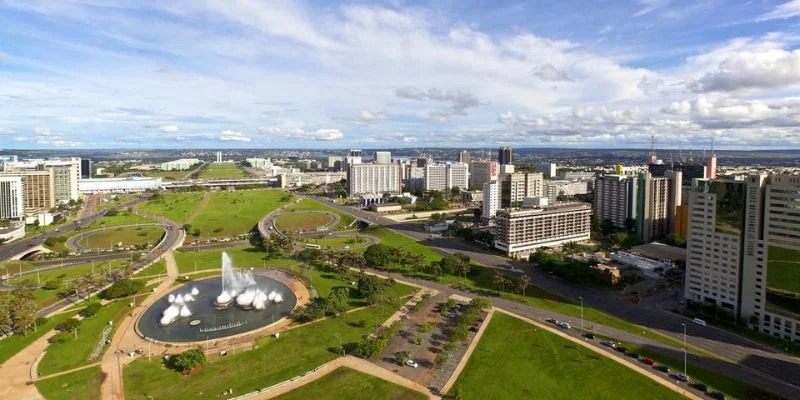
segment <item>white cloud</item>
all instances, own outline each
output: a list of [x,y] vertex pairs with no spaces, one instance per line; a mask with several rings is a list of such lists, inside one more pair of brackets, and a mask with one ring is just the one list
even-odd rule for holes
[[449,104],[445,109],[430,111],[427,114],[430,119],[442,122],[447,122],[450,117],[458,115],[463,116],[468,115],[466,109],[481,105],[481,102],[471,94],[455,90],[450,90],[444,91],[436,88],[432,88],[427,90],[422,90],[412,86],[395,89],[395,95],[401,98],[422,101],[427,100]]
[[338,129],[325,128],[319,129],[314,133],[315,140],[324,141],[334,141],[342,139],[344,136],[342,132]]
[[227,129],[220,133],[218,139],[222,141],[252,142],[252,139],[241,132],[237,132]]
[[174,125],[168,125],[162,126],[158,129],[163,132],[170,133],[178,132],[179,130],[178,126],[173,124]]
[[716,95],[700,95],[693,99],[675,102],[661,110],[666,114],[688,116],[695,122],[708,129],[733,129],[754,127],[783,128],[800,128],[800,98],[791,98],[778,101],[746,100],[730,96]]
[[572,81],[566,73],[558,69],[549,63],[539,67],[535,70],[533,74],[543,81]]
[[386,115],[382,112],[372,112],[365,110],[361,110],[359,114],[357,119],[358,123],[363,125],[376,123],[386,120]]
[[719,63],[717,70],[706,73],[702,78],[690,83],[690,88],[695,92],[711,92],[715,91],[726,92],[744,89],[768,89],[792,85],[800,83],[800,50],[789,51],[779,48],[762,47],[762,48],[746,49],[733,53]]
[[609,33],[614,30],[614,26],[609,24],[609,25],[604,26],[598,33],[602,35]]
[[302,128],[290,127],[262,127],[258,130],[261,135],[263,135],[271,139],[281,139],[293,141],[303,140],[304,141],[336,141],[342,139],[344,136],[342,132],[338,129],[332,128],[322,128],[312,132],[308,132]]
[[768,20],[783,19],[787,19],[796,17],[800,16],[800,0],[790,0],[781,4],[771,11],[763,15],[758,19],[761,21]]

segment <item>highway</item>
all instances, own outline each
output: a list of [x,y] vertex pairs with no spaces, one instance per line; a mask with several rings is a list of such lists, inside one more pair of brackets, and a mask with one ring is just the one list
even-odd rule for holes
[[[472,260],[489,268],[501,270],[510,274],[528,274],[533,285],[560,296],[578,301],[583,296],[584,304],[620,318],[666,335],[678,341],[683,341],[683,327],[685,323],[688,344],[736,364],[721,363],[713,368],[731,377],[777,393],[789,399],[800,398],[800,360],[749,340],[733,333],[708,326],[702,327],[692,323],[690,319],[659,309],[625,302],[598,291],[577,286],[531,268],[524,263],[503,257],[467,244],[459,239],[435,237],[419,230],[407,223],[398,222],[352,207],[331,205],[367,221],[385,226],[422,242],[441,254],[461,252],[469,256]],[[494,303],[519,313],[520,307],[536,309],[502,299],[494,298]],[[541,318],[543,314],[553,314],[545,310],[538,310],[533,317]],[[421,285],[432,286],[436,284],[426,281],[419,281]],[[655,349],[666,354],[664,344]],[[332,205],[325,199],[317,199],[326,204]],[[683,358],[681,353],[677,358]]]

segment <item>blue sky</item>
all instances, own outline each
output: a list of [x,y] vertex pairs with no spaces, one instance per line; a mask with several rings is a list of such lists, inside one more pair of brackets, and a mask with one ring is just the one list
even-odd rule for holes
[[590,148],[647,147],[652,134],[660,147],[706,148],[713,137],[717,148],[800,148],[800,0],[747,2],[643,0],[633,1],[401,1],[370,2],[218,0],[212,1],[0,0],[0,148],[223,148],[470,147],[492,146]]

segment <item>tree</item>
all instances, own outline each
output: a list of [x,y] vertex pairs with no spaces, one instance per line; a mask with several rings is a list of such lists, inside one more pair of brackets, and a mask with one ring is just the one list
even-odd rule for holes
[[382,269],[390,264],[393,259],[393,248],[384,244],[377,243],[369,246],[364,253],[363,256],[367,266],[374,268]]
[[497,271],[496,270],[493,277],[493,281],[497,287],[499,296],[501,291],[504,291],[504,287],[507,281],[506,275],[501,272]]
[[346,287],[334,287],[331,291],[327,297],[334,300],[338,303],[340,307],[343,307],[343,303],[344,299],[348,298],[350,293],[350,288]]
[[525,297],[525,292],[527,288],[530,284],[530,279],[528,275],[522,275],[517,282],[518,287],[521,292],[522,292],[523,297]]
[[469,304],[470,307],[477,310],[486,310],[492,307],[492,303],[491,302],[488,298],[484,297],[476,297],[471,300]]
[[191,349],[173,357],[172,365],[176,369],[188,375],[195,366],[204,364],[206,360],[205,354],[199,349]]
[[416,274],[418,270],[425,268],[426,264],[426,259],[423,255],[419,254],[408,254],[408,258],[407,262],[410,267],[412,272],[412,276],[416,277]]
[[360,296],[366,299],[370,304],[374,304],[378,302],[380,296],[389,285],[389,283],[372,275],[368,275],[363,273],[359,277],[357,287]]
[[384,341],[381,339],[371,338],[367,336],[364,336],[357,346],[356,350],[358,354],[365,358],[373,358],[377,356],[382,352],[385,347]]
[[13,298],[10,306],[12,323],[14,331],[19,332],[26,336],[28,330],[35,322],[37,305],[33,298],[32,291],[29,293],[28,289],[19,289]]
[[307,248],[297,253],[295,257],[300,260],[309,263],[314,263],[318,262],[323,259],[324,255],[323,251],[319,249]]
[[141,280],[123,279],[116,282],[101,293],[102,298],[111,299],[129,296],[137,293],[143,290],[145,285],[145,282]]
[[395,353],[395,359],[398,363],[400,366],[405,365],[405,364],[410,358],[410,353],[407,351],[402,351]]
[[82,311],[82,315],[85,317],[91,317],[97,314],[97,312],[101,309],[102,305],[99,303],[91,303]]
[[11,308],[11,295],[7,292],[0,292],[0,334],[8,334],[12,332],[13,326],[12,316],[10,306]]

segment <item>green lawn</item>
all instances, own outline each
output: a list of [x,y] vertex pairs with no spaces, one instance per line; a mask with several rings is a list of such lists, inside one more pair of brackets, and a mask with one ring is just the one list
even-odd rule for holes
[[6,339],[0,340],[0,364],[4,363],[15,354],[29,345],[52,329],[56,325],[67,318],[72,317],[76,313],[63,313],[54,316],[49,319],[47,323],[41,326],[40,325],[36,331],[28,331],[27,336],[19,335],[14,335]]
[[282,232],[313,231],[317,228],[326,226],[333,222],[334,218],[327,214],[316,212],[287,212],[279,214],[275,219],[275,225],[278,230]]
[[365,246],[369,242],[363,235],[349,234],[346,236],[328,237],[326,233],[322,233],[318,236],[314,236],[313,238],[303,238],[300,243],[306,243],[319,245],[323,249],[344,249],[347,245],[354,249],[360,246]]
[[426,395],[360,372],[345,367],[341,367],[331,372],[327,375],[315,381],[276,398],[280,400],[303,400],[310,399],[331,400],[336,399],[359,400],[390,399],[403,400],[423,400],[428,398]]
[[767,284],[770,289],[780,290],[800,294],[800,251],[771,246],[768,249],[768,263]]
[[[250,232],[264,216],[284,203],[291,198],[287,193],[279,190],[249,190],[247,191],[225,192],[214,192],[208,204],[199,214],[192,223],[192,231],[199,229],[201,238],[220,237],[227,237]],[[191,241],[194,236],[190,235],[187,240]]]
[[682,399],[680,395],[624,366],[558,336],[501,313],[495,313],[481,340],[449,394],[458,394],[461,399],[599,399]]
[[104,199],[97,208],[96,211],[103,210],[109,210],[134,199],[137,196],[133,194],[116,194],[114,195],[110,195],[104,196]]
[[200,179],[236,179],[249,177],[248,173],[241,168],[237,163],[210,163],[202,169],[197,178]]
[[[121,268],[127,264],[129,260],[123,259],[119,259],[102,262],[79,264],[51,270],[45,271],[39,273],[39,280],[44,283],[52,279],[57,279],[63,282],[72,280],[78,277],[92,272],[99,273],[107,270],[112,271]],[[37,277],[35,273],[30,275],[26,275],[21,278],[17,277],[9,281],[13,284],[26,280],[37,282]]]
[[186,192],[182,193],[162,193],[154,199],[151,199],[141,204],[138,208],[141,213],[148,215],[165,217],[180,224],[184,223],[190,216],[199,211],[205,192]]
[[138,226],[134,227],[118,227],[111,229],[102,230],[84,237],[81,239],[79,244],[84,248],[109,248],[119,246],[121,242],[122,247],[133,246],[140,246],[149,244],[153,246],[157,245],[165,232],[163,228],[152,226]]
[[338,356],[340,339],[346,348],[351,348],[364,335],[373,331],[376,321],[379,325],[395,312],[396,307],[375,307],[347,314],[344,318],[324,320],[316,324],[283,332],[278,339],[271,336],[258,339],[256,348],[205,364],[199,372],[191,376],[183,376],[177,372],[164,368],[160,359],[138,359],[124,369],[125,398],[133,400],[146,399],[148,395],[156,399],[218,399],[224,390],[232,387],[234,395],[240,395],[275,384],[314,369]]
[[[103,328],[107,325],[109,321],[114,321],[114,331],[119,322],[128,310],[128,301],[123,299],[112,302],[102,307],[98,313],[92,317],[83,319],[78,328],[78,338],[62,343],[55,343],[48,345],[45,355],[38,365],[38,373],[43,376],[79,367],[99,360],[90,361],[89,358],[101,336]],[[113,330],[109,337],[113,337]]]
[[188,175],[189,171],[173,171],[151,170],[144,171],[140,171],[144,176],[151,177],[161,177],[163,181],[176,181],[181,180]]
[[132,279],[151,279],[160,276],[166,275],[166,263],[162,258],[162,260],[152,264],[148,267],[137,274],[132,276]]
[[90,231],[101,228],[125,225],[146,224],[151,224],[155,222],[144,217],[125,211],[119,211],[117,215],[109,216],[104,216],[92,223],[81,227],[73,232],[77,233]]
[[36,387],[46,400],[72,400],[76,399],[87,400],[99,400],[101,396],[100,391],[100,387],[102,380],[102,373],[99,366],[93,367],[37,382]]
[[299,202],[291,205],[287,207],[287,211],[323,211],[333,213],[339,215],[341,219],[336,228],[340,229],[347,228],[357,219],[353,216],[338,209],[309,198],[304,198]]

